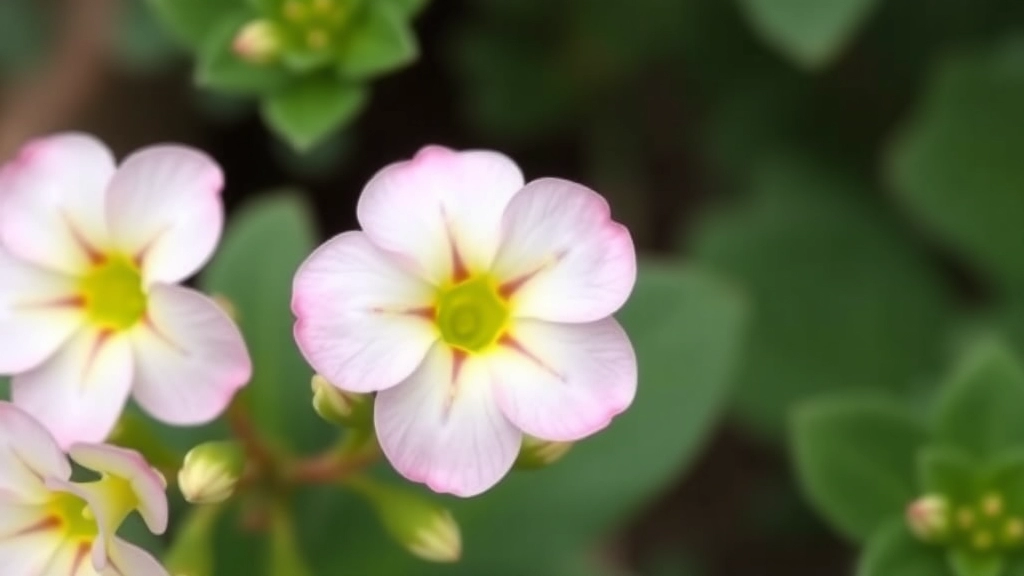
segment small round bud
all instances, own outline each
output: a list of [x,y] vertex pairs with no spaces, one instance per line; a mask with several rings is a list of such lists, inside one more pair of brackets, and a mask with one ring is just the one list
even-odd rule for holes
[[539,439],[528,435],[524,435],[520,451],[515,464],[516,468],[522,470],[534,470],[549,466],[560,460],[573,446],[573,442],[558,442]]
[[975,522],[975,514],[970,508],[962,507],[957,511],[956,516],[957,525],[962,529],[967,530],[973,526]]
[[186,456],[178,477],[179,488],[187,501],[194,504],[210,504],[224,501],[232,496],[244,470],[245,464],[245,456],[240,444],[230,441],[204,443],[192,449]]
[[992,517],[996,517],[1000,515],[1004,508],[1004,504],[1003,499],[1000,494],[994,493],[989,493],[981,500],[981,509],[986,516]]
[[411,553],[424,560],[441,563],[456,562],[461,556],[462,547],[460,529],[450,511],[422,495],[403,488],[382,485],[367,479],[361,479],[350,483],[351,487],[367,497],[374,506],[383,525],[395,540]]
[[264,64],[273,61],[281,51],[282,45],[281,35],[276,24],[271,21],[262,19],[252,21],[245,25],[235,37],[232,46],[234,52],[241,58],[251,63]]
[[993,545],[993,538],[991,533],[985,530],[980,530],[973,534],[971,541],[973,547],[980,551],[989,550]]
[[372,401],[370,395],[352,393],[341,390],[330,383],[320,375],[314,375],[311,381],[311,386],[313,393],[313,408],[320,417],[327,421],[338,425],[363,428],[368,428],[372,426]]
[[1006,543],[1012,545],[1019,545],[1024,539],[1024,521],[1020,518],[1014,517],[1007,520],[1003,528],[1003,535]]
[[949,528],[949,507],[948,502],[944,497],[936,495],[927,495],[911,503],[906,510],[906,523],[913,534],[923,541],[933,541],[946,535]]

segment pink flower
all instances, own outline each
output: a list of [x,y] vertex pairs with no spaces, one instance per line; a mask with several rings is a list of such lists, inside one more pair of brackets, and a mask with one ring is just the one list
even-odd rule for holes
[[399,472],[438,491],[464,496],[476,495],[495,485],[513,465],[524,433],[545,440],[574,441],[599,431],[632,403],[636,388],[636,361],[630,342],[612,315],[627,300],[636,279],[635,247],[626,228],[610,219],[609,206],[598,194],[578,184],[548,177],[525,184],[518,166],[505,156],[491,151],[458,152],[431,145],[410,160],[390,165],[375,175],[364,190],[356,211],[364,231],[343,233],[319,248],[299,270],[294,285],[295,338],[312,367],[337,387],[353,392],[377,392],[374,421],[382,450]]
[[138,151],[117,167],[110,151],[94,137],[80,134],[61,134],[32,141],[0,173],[0,374],[13,374],[12,401],[44,424],[64,447],[76,441],[97,442],[109,435],[130,393],[143,408],[160,420],[177,425],[199,424],[217,417],[250,376],[252,365],[238,329],[211,299],[177,284],[196,272],[209,259],[220,237],[223,217],[221,170],[213,160],[199,151],[179,146],[157,146]]
[[131,512],[138,511],[150,530],[159,534],[167,528],[168,506],[163,478],[135,452],[108,445],[74,444],[69,454],[80,465],[102,475],[98,480],[81,483],[71,482],[72,467],[55,441],[39,423],[11,404],[0,401],[0,565],[6,575],[147,576],[167,576],[167,572],[149,553],[116,536],[117,529]]

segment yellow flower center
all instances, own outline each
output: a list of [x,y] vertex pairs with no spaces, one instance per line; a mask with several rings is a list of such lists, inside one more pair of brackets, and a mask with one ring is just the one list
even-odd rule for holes
[[143,289],[141,272],[136,264],[130,259],[116,254],[107,258],[93,267],[81,280],[79,288],[89,320],[103,329],[121,331],[132,327],[146,314],[147,298]]
[[479,275],[439,290],[435,310],[435,322],[444,341],[451,346],[470,352],[477,353],[484,351],[495,343],[506,330],[510,314],[509,302],[498,292],[498,284],[489,275]]
[[78,539],[90,541],[99,533],[98,525],[87,504],[83,499],[73,494],[59,492],[54,494],[48,506],[50,517],[56,520],[55,524],[64,535],[66,539]]
[[[48,504],[48,520],[40,527],[46,529],[56,529],[67,539],[73,539],[90,543],[100,532],[99,520],[87,501],[77,495],[65,492],[54,492]],[[110,475],[104,475],[98,480],[77,485],[88,493],[92,502],[102,509],[101,519],[107,524],[103,527],[112,534],[116,532],[127,516],[140,505],[138,499],[129,481],[121,477]]]

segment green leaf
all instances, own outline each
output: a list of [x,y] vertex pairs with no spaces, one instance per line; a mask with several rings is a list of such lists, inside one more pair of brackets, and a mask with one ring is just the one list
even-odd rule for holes
[[836,59],[853,38],[857,31],[879,4],[881,0],[739,0],[741,8],[753,27],[764,41],[802,67],[813,69],[823,67]]
[[271,129],[298,151],[308,150],[353,120],[361,111],[367,100],[367,90],[365,86],[340,82],[327,76],[312,76],[300,80],[280,92],[270,96],[263,101],[261,110],[264,120]]
[[915,455],[926,440],[924,427],[910,417],[906,408],[879,396],[855,396],[847,394],[811,401],[798,407],[794,414],[791,445],[798,477],[806,496],[819,512],[835,529],[854,541],[865,541],[888,518],[901,514],[905,506],[917,496],[914,471]]
[[163,564],[172,575],[203,576],[214,576],[215,556],[213,537],[217,523],[224,509],[221,504],[214,505],[194,507],[188,515],[176,528],[174,539],[163,560]]
[[43,6],[36,0],[5,0],[0,3],[0,76],[27,71],[38,65],[41,58],[45,55],[48,37],[49,36],[46,23],[46,13]]
[[697,229],[691,247],[698,261],[733,279],[748,292],[752,300],[754,324],[734,406],[742,425],[770,439],[781,439],[790,407],[795,403],[828,391],[871,388],[902,393],[913,391],[940,361],[952,299],[942,278],[927,255],[906,235],[892,215],[869,201],[872,191],[857,184],[857,178],[814,158],[792,155],[770,158],[754,173],[747,203],[705,219]]
[[408,17],[414,16],[420,13],[426,6],[430,0],[387,0],[388,4],[395,7],[402,14]]
[[199,51],[223,20],[235,13],[239,7],[245,5],[235,0],[147,0],[167,27],[180,41],[195,51]]
[[934,415],[935,436],[937,441],[963,450],[980,458],[988,458],[1008,449],[1024,447],[1024,420],[1020,414],[1020,407],[1024,405],[1024,370],[1010,351],[1001,342],[985,340],[972,348],[961,358],[955,370],[940,392]]
[[1004,563],[1001,555],[993,554],[980,554],[965,550],[954,549],[949,552],[949,564],[954,576],[1000,576],[1003,572]]
[[271,514],[269,574],[274,575],[303,576],[313,576],[312,572],[301,548],[292,516],[290,511],[284,505],[273,505]]
[[195,83],[201,87],[213,89],[233,94],[265,94],[281,89],[294,80],[287,70],[274,63],[258,64],[248,62],[238,57],[233,50],[232,44],[237,33],[251,18],[240,13],[226,19],[211,35],[198,56]]
[[902,520],[892,520],[876,531],[869,539],[858,563],[857,576],[944,576],[950,573],[942,554],[943,548],[926,545],[916,539],[905,526]]
[[930,446],[921,450],[917,457],[919,481],[922,493],[939,495],[949,498],[955,503],[973,502],[978,494],[978,478],[979,464],[961,451],[943,446]]
[[300,355],[292,337],[293,318],[290,311],[291,283],[295,271],[313,249],[315,242],[314,225],[310,209],[298,194],[280,194],[259,199],[239,210],[230,224],[218,253],[202,277],[201,284],[205,291],[227,297],[234,306],[254,363],[253,378],[246,392],[255,423],[269,436],[297,447],[308,448],[316,444],[320,434],[329,430],[312,412],[309,385],[312,372]]
[[168,35],[157,20],[152,5],[142,0],[130,0],[121,13],[116,42],[118,58],[121,64],[131,69],[145,71],[162,68],[175,61],[180,54],[180,48]]
[[1024,43],[1018,42],[1001,50],[958,57],[946,61],[929,83],[923,100],[890,151],[888,166],[892,183],[909,212],[938,238],[998,286],[1019,292],[1024,286],[1024,227],[1021,222],[1024,211],[1024,163],[1020,162],[1020,152],[1024,147],[1024,132],[1016,128],[1024,123],[1024,65]]
[[338,70],[345,78],[357,81],[387,73],[412,63],[418,56],[418,48],[414,34],[406,19],[388,3],[371,2],[364,5],[363,13],[352,29],[340,57]]
[[984,482],[987,490],[998,494],[1003,498],[1005,508],[1008,513],[1018,517],[1024,516],[1024,450],[1018,450],[1000,455],[986,470]]

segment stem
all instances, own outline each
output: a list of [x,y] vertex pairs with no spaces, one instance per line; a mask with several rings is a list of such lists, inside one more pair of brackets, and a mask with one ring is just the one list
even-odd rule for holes
[[345,480],[375,462],[380,454],[379,448],[371,435],[361,431],[350,430],[336,448],[317,456],[294,463],[287,478],[289,482],[299,484],[330,484]]

